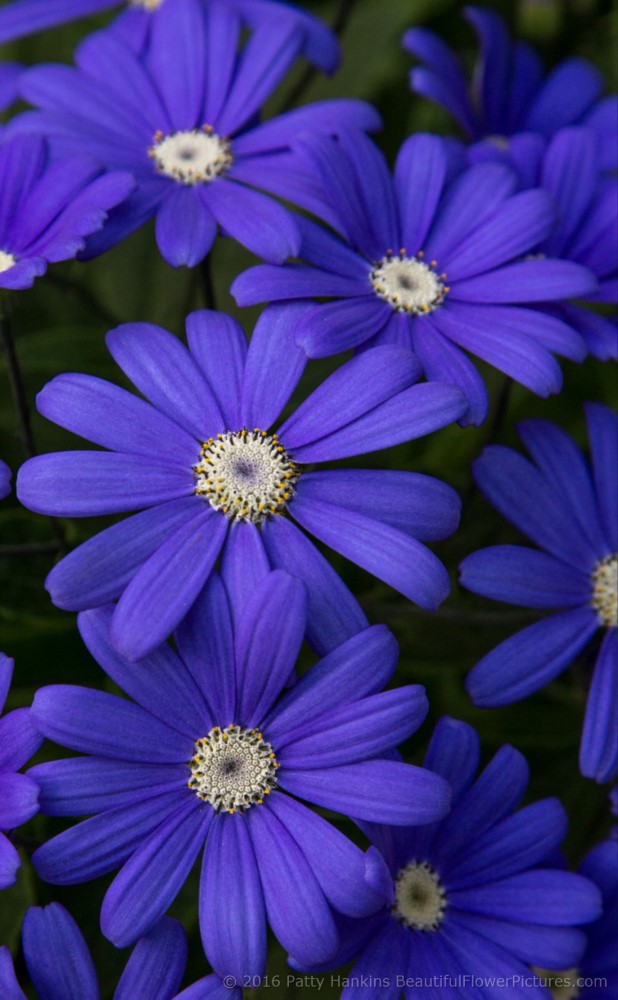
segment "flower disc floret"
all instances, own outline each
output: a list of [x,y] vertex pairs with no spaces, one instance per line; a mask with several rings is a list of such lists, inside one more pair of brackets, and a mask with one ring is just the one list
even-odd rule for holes
[[445,891],[436,872],[425,862],[413,861],[400,870],[395,881],[395,901],[392,912],[395,917],[411,930],[434,931],[440,926],[447,904]]
[[185,185],[208,183],[225,172],[232,164],[229,140],[221,137],[214,132],[211,126],[205,125],[200,128],[170,132],[167,136],[159,131],[155,133],[153,143],[148,149],[148,155],[152,159],[157,173],[167,176]]
[[237,725],[231,725],[223,729],[215,727],[205,737],[195,742],[196,753],[189,764],[191,775],[188,785],[201,800],[210,802],[216,812],[225,811],[232,813],[245,811],[255,804],[263,804],[264,797],[270,794],[277,784],[277,772],[279,765],[271,745],[258,730],[243,728]]
[[275,514],[282,514],[294,493],[294,486],[300,475],[300,469],[290,458],[281,444],[276,434],[270,435],[258,428],[220,434],[203,443],[200,462],[193,468],[196,478],[196,494],[206,497],[213,508],[227,515],[228,519],[250,522],[256,524]]
[[163,0],[128,0],[129,5],[132,6],[140,7],[147,11],[151,12],[159,8],[163,2]]
[[618,553],[614,553],[600,560],[592,574],[592,606],[596,610],[599,621],[605,627],[618,628]]
[[8,270],[14,266],[16,262],[16,258],[12,254],[5,251],[0,251],[0,273],[4,272]]
[[432,312],[440,305],[449,289],[444,283],[447,274],[438,275],[434,269],[437,265],[437,260],[428,264],[422,260],[423,253],[419,252],[416,257],[407,257],[405,249],[400,249],[398,256],[389,251],[370,273],[370,281],[377,296],[385,301],[397,312],[420,315]]

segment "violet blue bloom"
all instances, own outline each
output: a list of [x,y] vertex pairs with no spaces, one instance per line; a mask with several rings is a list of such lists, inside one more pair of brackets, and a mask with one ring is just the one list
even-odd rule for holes
[[331,198],[330,223],[341,233],[341,238],[304,219],[299,222],[303,238],[301,257],[308,263],[253,267],[237,278],[231,290],[240,306],[270,301],[326,297],[332,300],[309,308],[297,328],[296,339],[310,357],[321,357],[363,345],[394,343],[409,345],[421,361],[427,378],[457,384],[470,400],[465,423],[481,424],[487,413],[487,392],[479,373],[460,348],[479,357],[544,397],[561,389],[562,374],[552,352],[580,361],[587,354],[584,339],[566,324],[534,307],[538,303],[591,294],[597,289],[593,274],[575,262],[525,257],[552,232],[555,210],[548,192],[533,190],[516,193],[517,176],[505,166],[491,163],[471,166],[452,178],[452,164],[447,145],[437,137],[417,134],[405,142],[398,156],[393,180],[381,154],[364,134],[344,134],[336,142],[324,136],[305,136],[299,144],[312,155],[324,190]]
[[298,50],[298,31],[286,22],[268,23],[250,35],[239,54],[243,23],[236,12],[220,2],[204,7],[199,0],[176,0],[164,3],[153,20],[148,50],[140,57],[109,32],[99,32],[86,39],[76,51],[77,68],[51,64],[38,66],[22,74],[19,85],[22,96],[41,109],[23,114],[11,120],[6,130],[47,134],[54,155],[61,158],[81,150],[96,158],[109,169],[128,169],[139,183],[132,197],[115,213],[104,233],[89,242],[86,257],[112,247],[154,215],[156,239],[163,257],[171,266],[196,266],[210,250],[218,227],[264,259],[278,263],[297,253],[300,238],[291,213],[255,188],[272,190],[307,208],[313,206],[311,185],[299,171],[303,157],[289,153],[289,142],[303,129],[334,133],[341,127],[378,128],[379,116],[367,103],[351,100],[338,100],[309,105],[261,124],[257,119],[262,106],[293,61]]
[[[88,947],[76,922],[64,907],[55,902],[47,906],[30,908],[24,919],[22,934],[23,953],[30,978],[39,1000],[66,1000],[73,997],[82,1000],[101,1000],[95,969]],[[138,942],[129,959],[113,996],[114,1000],[171,1000],[175,997],[185,969],[187,954],[187,945],[184,930],[176,920],[164,918]],[[0,948],[0,994],[4,1000],[26,1000],[26,995],[19,987],[8,948]]]
[[113,642],[129,659],[140,659],[163,641],[191,607],[220,555],[242,574],[251,565],[282,567],[305,581],[309,594],[309,642],[322,653],[367,625],[363,613],[335,572],[285,513],[318,539],[427,609],[434,610],[449,593],[448,574],[439,559],[420,542],[443,538],[456,530],[460,501],[453,489],[432,478],[410,472],[338,468],[313,472],[305,467],[363,454],[417,438],[449,424],[464,412],[467,404],[457,388],[436,383],[413,385],[421,373],[414,355],[403,347],[385,346],[351,360],[332,374],[276,430],[271,430],[292,394],[307,362],[305,354],[292,341],[300,307],[276,305],[263,311],[249,345],[239,325],[225,314],[206,311],[193,312],[187,319],[188,350],[169,332],[146,323],[125,324],[107,335],[107,346],[118,364],[149,403],[110,383],[88,375],[68,374],[57,377],[37,396],[41,414],[112,452],[67,451],[35,457],[22,466],[16,490],[22,504],[37,512],[72,517],[143,511],[90,539],[53,568],[46,583],[56,606],[79,611],[120,599],[114,615]]
[[37,849],[32,860],[40,877],[55,884],[79,884],[120,868],[105,896],[101,913],[102,932],[119,948],[133,943],[167,911],[203,849],[198,918],[206,956],[219,975],[261,977],[265,971],[267,923],[285,948],[308,963],[326,961],[339,946],[333,911],[361,918],[382,906],[385,871],[375,851],[364,852],[297,798],[364,819],[405,825],[429,823],[448,812],[450,794],[446,781],[424,769],[397,761],[394,748],[418,728],[428,711],[424,689],[416,685],[380,693],[395,671],[398,650],[393,635],[383,626],[368,628],[334,650],[281,695],[292,674],[306,626],[306,596],[303,584],[281,571],[274,571],[234,610],[219,575],[213,575],[201,598],[175,634],[176,650],[165,644],[137,667],[116,653],[110,642],[112,607],[82,613],[77,620],[84,642],[111,679],[134,700],[77,686],[50,686],[36,692],[32,716],[45,737],[90,756],[43,763],[30,772],[41,786],[41,810],[48,815],[92,815]]
[[[82,0],[17,0],[4,4],[0,10],[0,43],[26,36],[69,21],[122,5],[125,9],[107,30],[115,31],[136,49],[141,49],[148,38],[151,26],[164,2],[171,6],[177,0]],[[217,3],[235,12],[248,27],[255,30],[279,22],[287,22],[299,32],[298,48],[303,54],[325,72],[332,73],[338,65],[340,54],[337,38],[319,19],[294,5],[280,0],[202,0],[206,3]]]
[[103,227],[110,210],[124,200],[134,187],[132,176],[125,172],[102,173],[100,165],[90,158],[73,155],[59,162],[50,163],[46,141],[42,137],[24,135],[11,138],[0,145],[0,190],[3,194],[0,209],[0,289],[22,289],[31,287],[35,278],[44,274],[49,263],[70,259],[83,249],[87,237]]
[[12,471],[6,463],[0,459],[0,499],[2,499],[9,495],[11,491],[11,485]]
[[490,445],[473,465],[474,477],[482,492],[501,514],[539,546],[538,550],[516,545],[493,546],[469,555],[461,565],[461,584],[475,593],[514,604],[556,612],[504,641],[478,663],[468,677],[467,688],[475,704],[487,708],[519,701],[551,681],[578,656],[601,628],[603,632],[590,687],[580,751],[580,767],[583,775],[604,783],[616,776],[618,765],[618,633],[618,416],[602,404],[586,405],[591,463],[587,461],[570,437],[556,425],[540,420],[528,420],[518,428],[533,461],[504,446]]
[[[557,799],[547,798],[517,810],[528,784],[528,767],[522,755],[510,746],[503,746],[478,776],[480,741],[471,726],[445,717],[437,724],[424,765],[447,779],[453,788],[453,810],[443,821],[418,829],[362,823],[363,828],[388,865],[391,878],[389,901],[380,914],[363,923],[348,921],[342,933],[346,943],[335,958],[341,964],[358,955],[341,1000],[365,1000],[370,995],[362,982],[383,982],[378,995],[384,1000],[438,998],[444,1000],[501,1000],[505,985],[493,985],[499,977],[509,978],[508,1000],[548,1000],[546,989],[531,984],[530,964],[559,970],[577,963],[587,943],[579,925],[598,919],[602,908],[598,887],[581,875],[554,868],[553,857],[567,830],[567,816]],[[303,967],[293,955],[292,965]]]
[[[27,822],[39,811],[38,788],[32,778],[17,772],[33,755],[42,743],[42,739],[32,724],[30,710],[26,708],[20,708],[10,712],[0,719],[0,889],[8,887],[15,882],[17,871],[21,863],[18,852],[8,838],[1,831],[9,831]],[[0,652],[0,714],[6,701],[13,673],[13,660]]]
[[495,11],[469,6],[464,13],[479,38],[481,53],[470,85],[461,61],[434,32],[425,28],[413,28],[404,35],[403,46],[425,64],[412,70],[410,78],[413,91],[444,107],[455,120],[468,139],[473,142],[486,141],[502,149],[515,165],[525,167],[526,152],[535,134],[549,138],[562,127],[574,124],[587,125],[598,135],[600,161],[604,170],[615,169],[618,164],[618,96],[602,98],[603,80],[597,69],[583,58],[569,58],[560,63],[546,76],[539,55],[525,42],[510,39],[505,23]]

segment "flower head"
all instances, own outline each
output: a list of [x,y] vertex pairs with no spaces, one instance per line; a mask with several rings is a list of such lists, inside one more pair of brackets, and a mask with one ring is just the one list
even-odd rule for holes
[[46,141],[40,137],[23,135],[7,140],[0,147],[0,186],[10,210],[2,213],[0,219],[0,289],[23,289],[32,286],[35,278],[44,274],[49,263],[70,259],[84,248],[87,237],[101,229],[111,209],[125,199],[134,186],[131,175],[118,171],[102,174],[100,166],[93,160],[82,156],[70,156],[61,162],[50,163]]
[[[466,981],[465,995],[485,1000],[495,997],[495,976],[513,977],[513,983],[530,974],[530,964],[553,968],[567,968],[580,960],[586,940],[578,926],[598,919],[602,903],[596,886],[583,876],[554,868],[553,857],[567,830],[566,814],[556,799],[546,799],[517,810],[528,783],[528,769],[522,754],[504,745],[477,777],[480,745],[472,727],[445,717],[437,724],[424,764],[447,779],[453,788],[453,809],[443,821],[418,829],[371,824],[361,824],[390,870],[390,898],[382,911],[368,922],[347,922],[344,947],[334,961],[346,962],[358,955],[341,1000],[365,996],[355,984],[367,977],[390,979],[393,1000],[403,995],[442,996],[450,981],[452,995],[462,995],[454,983],[464,975],[474,978]],[[292,964],[303,967],[294,955]]]
[[[41,745],[42,739],[32,724],[30,710],[22,707],[7,714],[0,720],[0,890],[15,883],[17,871],[21,864],[18,852],[8,838],[1,831],[10,831],[31,819],[39,810],[38,787],[30,777],[16,773],[33,755]],[[13,661],[0,652],[0,713],[5,705],[13,673]]]
[[539,546],[537,550],[514,545],[493,546],[468,556],[461,565],[461,584],[477,594],[532,608],[554,609],[558,612],[528,627],[499,645],[474,667],[466,684],[474,703],[486,707],[513,703],[541,688],[570,664],[600,629],[602,637],[589,692],[580,753],[581,773],[603,783],[616,776],[618,765],[618,710],[616,661],[618,654],[618,417],[601,404],[588,404],[586,409],[591,459],[588,463],[574,442],[557,426],[542,420],[525,421],[519,429],[532,461],[503,446],[489,446],[474,465],[474,476],[481,490],[502,515]]
[[243,46],[242,19],[235,9],[218,2],[205,5],[199,0],[167,0],[156,10],[146,50],[138,55],[111,32],[100,32],[87,38],[76,51],[76,68],[52,64],[37,67],[21,75],[21,95],[40,108],[11,120],[8,130],[48,135],[54,155],[61,157],[80,151],[98,159],[107,169],[129,169],[138,181],[134,195],[115,214],[105,233],[88,243],[89,257],[116,244],[148,219],[156,215],[156,240],[163,256],[173,266],[195,266],[210,250],[218,227],[266,260],[280,262],[298,251],[299,235],[290,213],[255,188],[272,190],[299,204],[311,207],[311,181],[301,175],[289,150],[290,141],[303,128],[335,133],[344,124],[362,128],[377,128],[380,119],[371,107],[359,101],[330,101],[304,107],[263,124],[254,124],[262,106],[297,56],[300,30],[288,19],[273,19],[250,34]]
[[262,976],[265,968],[267,922],[286,949],[310,962],[323,962],[338,948],[334,911],[361,918],[382,906],[383,866],[372,850],[366,855],[325,820],[298,801],[298,797],[335,811],[396,824],[428,823],[446,814],[450,792],[444,779],[395,759],[394,747],[419,727],[428,709],[424,690],[417,686],[379,693],[395,671],[397,642],[383,625],[367,629],[332,651],[285,693],[305,631],[305,590],[300,582],[277,570],[245,599],[231,598],[217,574],[175,635],[178,653],[164,645],[137,667],[115,653],[110,643],[111,607],[80,614],[79,627],[87,646],[112,680],[134,700],[80,687],[52,686],[38,691],[33,709],[37,724],[47,737],[90,756],[40,764],[32,773],[40,781],[43,812],[53,815],[96,814],[43,845],[32,858],[41,877],[56,884],[80,883],[120,868],[105,897],[101,917],[102,930],[119,948],[133,942],[165,913],[204,849],[200,888],[200,926],[206,955],[219,975]]
[[248,348],[241,328],[224,314],[202,311],[187,318],[189,353],[172,334],[148,324],[128,324],[109,333],[107,341],[112,355],[150,404],[109,383],[86,375],[66,374],[52,381],[37,398],[42,414],[112,452],[78,451],[40,456],[23,465],[18,480],[18,496],[28,508],[61,516],[88,516],[137,510],[143,511],[94,537],[56,566],[46,581],[56,605],[77,610],[94,607],[120,598],[114,617],[113,640],[128,657],[138,659],[163,641],[193,604],[221,554],[223,572],[246,590],[271,567],[282,567],[305,581],[309,595],[309,641],[321,653],[367,625],[365,617],[346,587],[293,522],[427,609],[436,608],[449,592],[448,575],[439,560],[418,540],[436,540],[452,532],[458,523],[459,499],[451,488],[427,476],[408,472],[337,469],[313,471],[306,467],[363,454],[422,436],[459,418],[467,405],[458,389],[443,384],[413,385],[420,373],[415,357],[403,347],[380,347],[341,366],[281,424],[274,428],[302,373],[307,358],[292,340],[299,307],[273,306],[261,315]]
[[[3,5],[0,11],[0,43],[29,35],[80,17],[85,17],[103,10],[120,6],[126,8],[108,28],[138,51],[147,43],[155,19],[165,2],[170,6],[177,5],[183,0],[75,0],[68,6],[65,0],[16,0]],[[280,22],[286,23],[296,29],[299,35],[298,49],[309,59],[326,72],[331,73],[336,69],[340,57],[339,46],[335,36],[318,18],[283,0],[201,0],[206,5],[218,4],[233,11],[249,27],[255,30]]]
[[600,161],[605,170],[613,169],[617,166],[618,132],[618,100],[616,96],[601,98],[603,82],[597,68],[581,58],[570,58],[560,63],[546,76],[537,52],[524,42],[510,39],[504,22],[495,11],[469,6],[465,12],[479,39],[482,51],[469,86],[461,62],[437,35],[425,28],[412,29],[404,35],[403,46],[425,64],[412,70],[410,79],[413,91],[439,104],[449,112],[469,140],[499,147],[519,165],[533,133],[548,138],[564,126],[583,124],[593,129],[598,136]]
[[430,135],[415,135],[402,145],[392,178],[380,153],[365,135],[348,133],[334,140],[324,136],[305,136],[299,143],[313,159],[329,210],[322,215],[341,235],[341,239],[305,219],[300,221],[304,264],[254,267],[238,277],[231,288],[241,306],[263,301],[328,298],[332,301],[309,307],[297,327],[296,340],[314,358],[361,346],[404,343],[418,355],[427,378],[458,384],[470,402],[465,422],[480,423],[487,413],[487,396],[483,380],[461,349],[475,355],[544,397],[559,390],[563,379],[553,352],[580,361],[586,354],[585,340],[564,322],[538,308],[539,304],[593,293],[597,283],[592,273],[578,264],[535,254],[538,244],[550,236],[556,215],[549,193],[539,190],[517,191],[517,176],[503,164],[483,163],[459,170],[446,142]]

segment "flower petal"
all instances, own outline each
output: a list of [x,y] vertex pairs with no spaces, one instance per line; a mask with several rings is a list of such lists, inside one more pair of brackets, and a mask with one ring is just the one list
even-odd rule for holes
[[561,561],[543,552],[515,545],[499,545],[476,552],[464,559],[460,567],[462,585],[473,592],[494,599],[526,607],[547,609],[552,608],[577,607],[587,604],[590,599],[590,583],[586,576],[577,572]]
[[114,1000],[134,1000],[139,997],[147,997],[151,1000],[167,1000],[171,996],[176,994],[183,976],[187,957],[187,943],[183,927],[176,921],[164,917],[151,931],[139,940],[126,965],[114,994]]
[[31,819],[39,810],[38,796],[39,792],[38,787],[32,779],[25,775],[7,772],[0,774],[0,829],[10,830],[21,825]]
[[56,902],[44,907],[30,907],[24,919],[22,935],[24,956],[30,977],[38,995],[48,1000],[64,1000],[68,997],[78,996],[84,1000],[99,1000],[100,995],[94,965],[89,951],[78,925],[67,911]]
[[247,341],[244,333],[238,322],[223,313],[207,310],[200,310],[190,314],[186,319],[187,338],[191,354],[198,364],[208,383],[216,399],[224,418],[224,426],[228,429],[239,429],[241,425],[239,410],[243,373],[247,352]]
[[301,239],[293,217],[285,208],[266,195],[234,181],[232,173],[229,179],[218,177],[211,190],[202,193],[207,206],[225,232],[258,256],[270,263],[281,264],[288,258],[297,256],[300,249]]
[[257,426],[265,430],[273,424],[290,398],[303,372],[307,360],[303,351],[294,344],[295,323],[305,307],[295,304],[269,306],[262,313],[255,326],[248,351],[242,389],[241,414],[244,425],[250,428]]
[[191,268],[197,266],[209,252],[215,239],[217,226],[214,216],[196,191],[183,185],[171,189],[161,202],[156,215],[155,234],[158,247],[165,261],[171,266],[177,268],[183,266]]
[[457,908],[500,918],[559,926],[587,923],[597,918],[601,912],[601,900],[599,891],[593,883],[579,875],[562,871],[535,869],[486,885],[464,890],[449,890],[449,901]]
[[618,673],[615,668],[618,657],[618,637],[616,628],[609,628],[606,633],[598,655],[588,696],[580,753],[580,766],[582,774],[601,783],[612,780],[616,775],[618,764]]

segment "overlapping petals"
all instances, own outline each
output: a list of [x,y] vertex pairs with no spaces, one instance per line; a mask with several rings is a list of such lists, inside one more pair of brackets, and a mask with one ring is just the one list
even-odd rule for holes
[[[512,703],[541,688],[572,663],[601,627],[607,629],[598,654],[589,693],[580,754],[581,773],[603,783],[615,777],[618,764],[618,745],[616,707],[616,562],[617,540],[616,518],[618,427],[617,415],[601,404],[588,404],[587,411],[591,461],[587,461],[573,441],[556,426],[544,421],[526,421],[519,430],[531,456],[532,462],[503,446],[490,446],[475,464],[473,473],[480,488],[500,512],[544,551],[517,546],[494,546],[468,556],[461,565],[461,581],[466,588],[484,596],[532,608],[556,609],[558,613],[527,627],[492,650],[473,669],[466,684],[475,703],[486,706]],[[607,565],[607,578],[594,582],[602,565]]]
[[[90,756],[40,764],[30,773],[40,783],[43,811],[53,815],[91,814],[91,818],[42,845],[33,857],[40,876],[57,884],[72,884],[120,868],[104,899],[101,919],[104,933],[121,948],[152,929],[176,896],[200,852],[204,849],[200,895],[200,927],[207,957],[219,975],[262,977],[265,966],[267,921],[285,947],[308,963],[323,963],[336,951],[338,939],[333,910],[351,917],[369,916],[383,905],[386,878],[383,863],[373,849],[366,854],[290,794],[376,823],[383,819],[401,825],[430,823],[444,816],[450,802],[447,782],[429,771],[393,760],[393,748],[420,726],[428,707],[420,686],[380,693],[394,672],[398,647],[384,626],[368,628],[333,650],[285,693],[305,630],[306,603],[303,585],[279,570],[265,576],[249,598],[231,597],[219,575],[213,576],[199,601],[176,633],[177,653],[164,646],[135,668],[111,646],[112,609],[108,607],[80,614],[79,625],[85,643],[106,672],[134,701],[82,688],[53,686],[38,691],[32,711],[38,727],[47,737]],[[276,786],[260,805],[220,811],[186,785],[195,744],[217,726],[228,727],[232,718],[239,727],[258,727],[272,747],[279,765]]]
[[[259,319],[249,349],[238,325],[221,314],[201,312],[188,317],[189,351],[167,331],[145,324],[128,324],[107,335],[112,355],[147,401],[92,376],[72,374],[57,377],[39,393],[38,407],[46,417],[112,451],[65,452],[36,457],[21,468],[18,491],[22,503],[34,510],[68,517],[145,509],[90,540],[55,566],[46,581],[56,605],[83,610],[118,599],[112,634],[117,648],[134,660],[146,655],[165,639],[192,606],[221,555],[225,574],[233,575],[237,552],[245,575],[252,564],[259,577],[268,567],[285,569],[305,581],[309,600],[308,635],[316,650],[325,652],[367,625],[361,610],[338,577],[304,535],[287,518],[271,517],[260,523],[231,519],[194,491],[201,444],[224,433],[257,427],[264,432],[279,418],[302,373],[306,357],[292,338],[301,307],[273,306]],[[292,518],[322,541],[428,609],[436,608],[448,593],[448,575],[436,556],[422,543],[449,535],[457,525],[460,503],[451,488],[428,477],[410,473],[338,469],[301,473],[287,507]],[[420,373],[415,357],[404,347],[383,346],[355,358],[334,372],[279,426],[279,439],[296,464],[330,462],[391,446],[427,434],[461,416],[467,404],[457,388],[443,384],[414,385]]]

